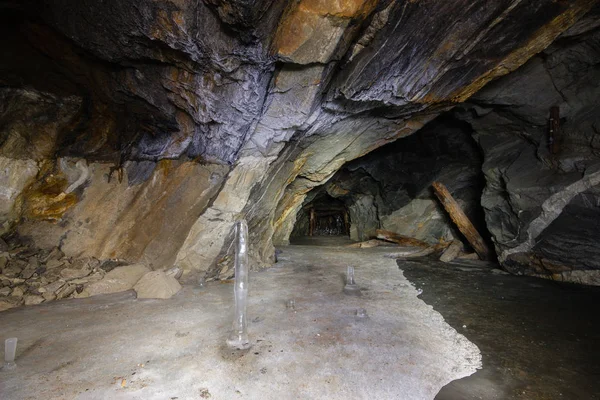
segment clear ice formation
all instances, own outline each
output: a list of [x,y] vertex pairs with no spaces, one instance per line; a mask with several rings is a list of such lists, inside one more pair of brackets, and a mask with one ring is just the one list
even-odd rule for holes
[[295,300],[293,299],[289,299],[286,303],[286,308],[291,311],[294,311],[295,309]]
[[15,360],[16,351],[17,343],[17,338],[9,338],[5,340],[5,352],[4,365],[3,369],[12,369],[16,367]]
[[348,266],[347,268],[346,285],[355,285],[354,274],[354,267],[352,266]]
[[344,288],[344,293],[351,295],[355,295],[360,296],[361,294],[360,290],[356,284],[355,282],[354,275],[354,267],[352,266],[348,266],[347,269],[346,280],[346,284]]
[[248,228],[245,220],[240,220],[236,227],[236,241],[235,264],[235,284],[234,288],[235,306],[235,315],[231,333],[227,341],[229,347],[242,350],[250,348],[250,343],[247,332],[247,306],[248,284]]

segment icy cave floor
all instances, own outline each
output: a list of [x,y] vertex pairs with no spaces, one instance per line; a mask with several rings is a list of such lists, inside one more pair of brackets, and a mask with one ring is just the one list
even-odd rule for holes
[[[382,247],[366,249],[347,248],[348,238],[302,238],[294,245],[282,248],[278,263],[272,268],[251,274],[249,317],[250,351],[232,351],[225,346],[233,310],[232,282],[210,282],[203,288],[191,284],[170,300],[136,300],[133,292],[82,299],[72,299],[0,312],[0,339],[18,336],[17,369],[0,371],[0,398],[5,399],[312,399],[560,399],[600,399],[600,368],[596,357],[600,352],[600,289],[501,274],[494,265],[475,261],[445,264],[429,259],[395,261],[384,256],[398,248]],[[361,296],[343,294],[346,266],[353,265]],[[367,317],[356,316],[358,309],[366,310]],[[296,306],[292,309],[285,306],[292,298]]]
[[[478,348],[446,323],[438,312],[417,297],[418,292],[405,278],[393,259],[384,257],[390,248],[352,249],[337,245],[323,246],[291,246],[283,248],[277,264],[269,269],[250,274],[249,330],[252,346],[249,351],[232,351],[225,346],[233,310],[232,284],[228,282],[210,282],[203,288],[190,285],[170,300],[137,300],[132,292],[82,299],[72,299],[0,312],[0,338],[18,337],[17,369],[0,372],[0,394],[2,399],[219,399],[431,399],[449,382],[473,374],[480,365],[481,356]],[[355,266],[356,281],[361,290],[361,296],[343,294],[344,274],[348,265]],[[295,310],[285,307],[289,299],[295,300]],[[367,317],[356,316],[358,308],[366,310]]]

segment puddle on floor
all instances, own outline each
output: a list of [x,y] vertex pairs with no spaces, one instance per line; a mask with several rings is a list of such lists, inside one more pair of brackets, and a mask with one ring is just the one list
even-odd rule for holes
[[600,352],[600,288],[561,283],[526,277],[494,274],[490,267],[474,269],[459,265],[427,260],[414,261],[397,261],[406,278],[423,291],[419,297],[439,311],[448,323],[480,348],[483,358],[483,369],[468,377],[454,381],[444,387],[437,396],[438,400],[505,399],[600,399],[600,364],[597,359]]

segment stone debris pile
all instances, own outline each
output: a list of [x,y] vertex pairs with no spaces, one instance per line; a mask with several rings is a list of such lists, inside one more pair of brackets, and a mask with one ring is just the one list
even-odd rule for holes
[[[33,305],[66,298],[80,298],[103,294],[114,293],[133,289],[136,284],[143,289],[140,298],[169,298],[182,288],[176,278],[180,276],[178,268],[167,271],[153,271],[142,264],[127,265],[124,261],[114,260],[101,261],[91,256],[77,259],[67,257],[58,247],[51,250],[40,250],[21,243],[15,240],[7,242],[0,238],[0,311],[24,305]],[[137,283],[142,281],[143,285]]]

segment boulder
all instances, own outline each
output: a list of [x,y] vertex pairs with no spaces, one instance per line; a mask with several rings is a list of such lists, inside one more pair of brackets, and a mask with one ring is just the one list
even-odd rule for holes
[[25,282],[25,279],[19,278],[7,278],[3,276],[1,277],[0,277],[3,281],[5,280],[10,283],[7,284],[13,286],[21,284]]
[[167,275],[164,271],[153,271],[146,274],[135,284],[134,289],[137,293],[137,298],[151,298],[166,299],[171,297],[181,289],[181,286],[177,280],[172,276]]
[[56,299],[57,297],[57,295],[55,293],[51,292],[46,292],[42,294],[42,298],[43,297],[45,301],[51,301]]
[[53,269],[62,266],[66,263],[66,260],[61,260],[51,259],[46,262],[46,268],[49,269]]
[[37,295],[27,295],[25,296],[24,297],[24,304],[27,305],[36,305],[41,303],[45,301],[44,297]]
[[77,287],[77,285],[70,283],[66,285],[65,285],[60,289],[56,292],[56,298],[59,299],[65,298],[69,296],[74,293]]
[[35,256],[33,256],[28,259],[29,268],[30,267],[34,269],[37,269],[40,265],[39,259]]
[[458,256],[457,259],[464,260],[479,260],[479,255],[478,257],[477,253],[471,252],[473,253],[463,253]]
[[71,267],[72,268],[77,269],[81,269],[86,268],[90,270],[94,270],[96,268],[100,267],[100,263],[101,264],[99,260],[93,257],[83,257],[85,258],[80,258],[73,261]]
[[133,288],[140,278],[150,271],[144,264],[134,264],[115,268],[107,273],[104,278],[87,286],[82,294],[82,297],[103,294],[114,293],[129,290]]
[[47,263],[51,260],[55,260],[56,261],[61,259],[65,256],[63,252],[57,247],[56,247],[52,249],[52,250],[48,255],[44,261]]
[[176,279],[178,279],[182,277],[183,271],[182,269],[177,267],[174,267],[164,272],[168,275],[166,276],[170,276]]
[[28,279],[31,278],[36,271],[37,267],[30,264],[26,268],[21,271],[20,276],[20,277],[24,279]]
[[98,270],[98,271],[91,274],[82,278],[76,279],[71,280],[70,283],[75,284],[85,284],[99,281],[107,274],[102,270]]

